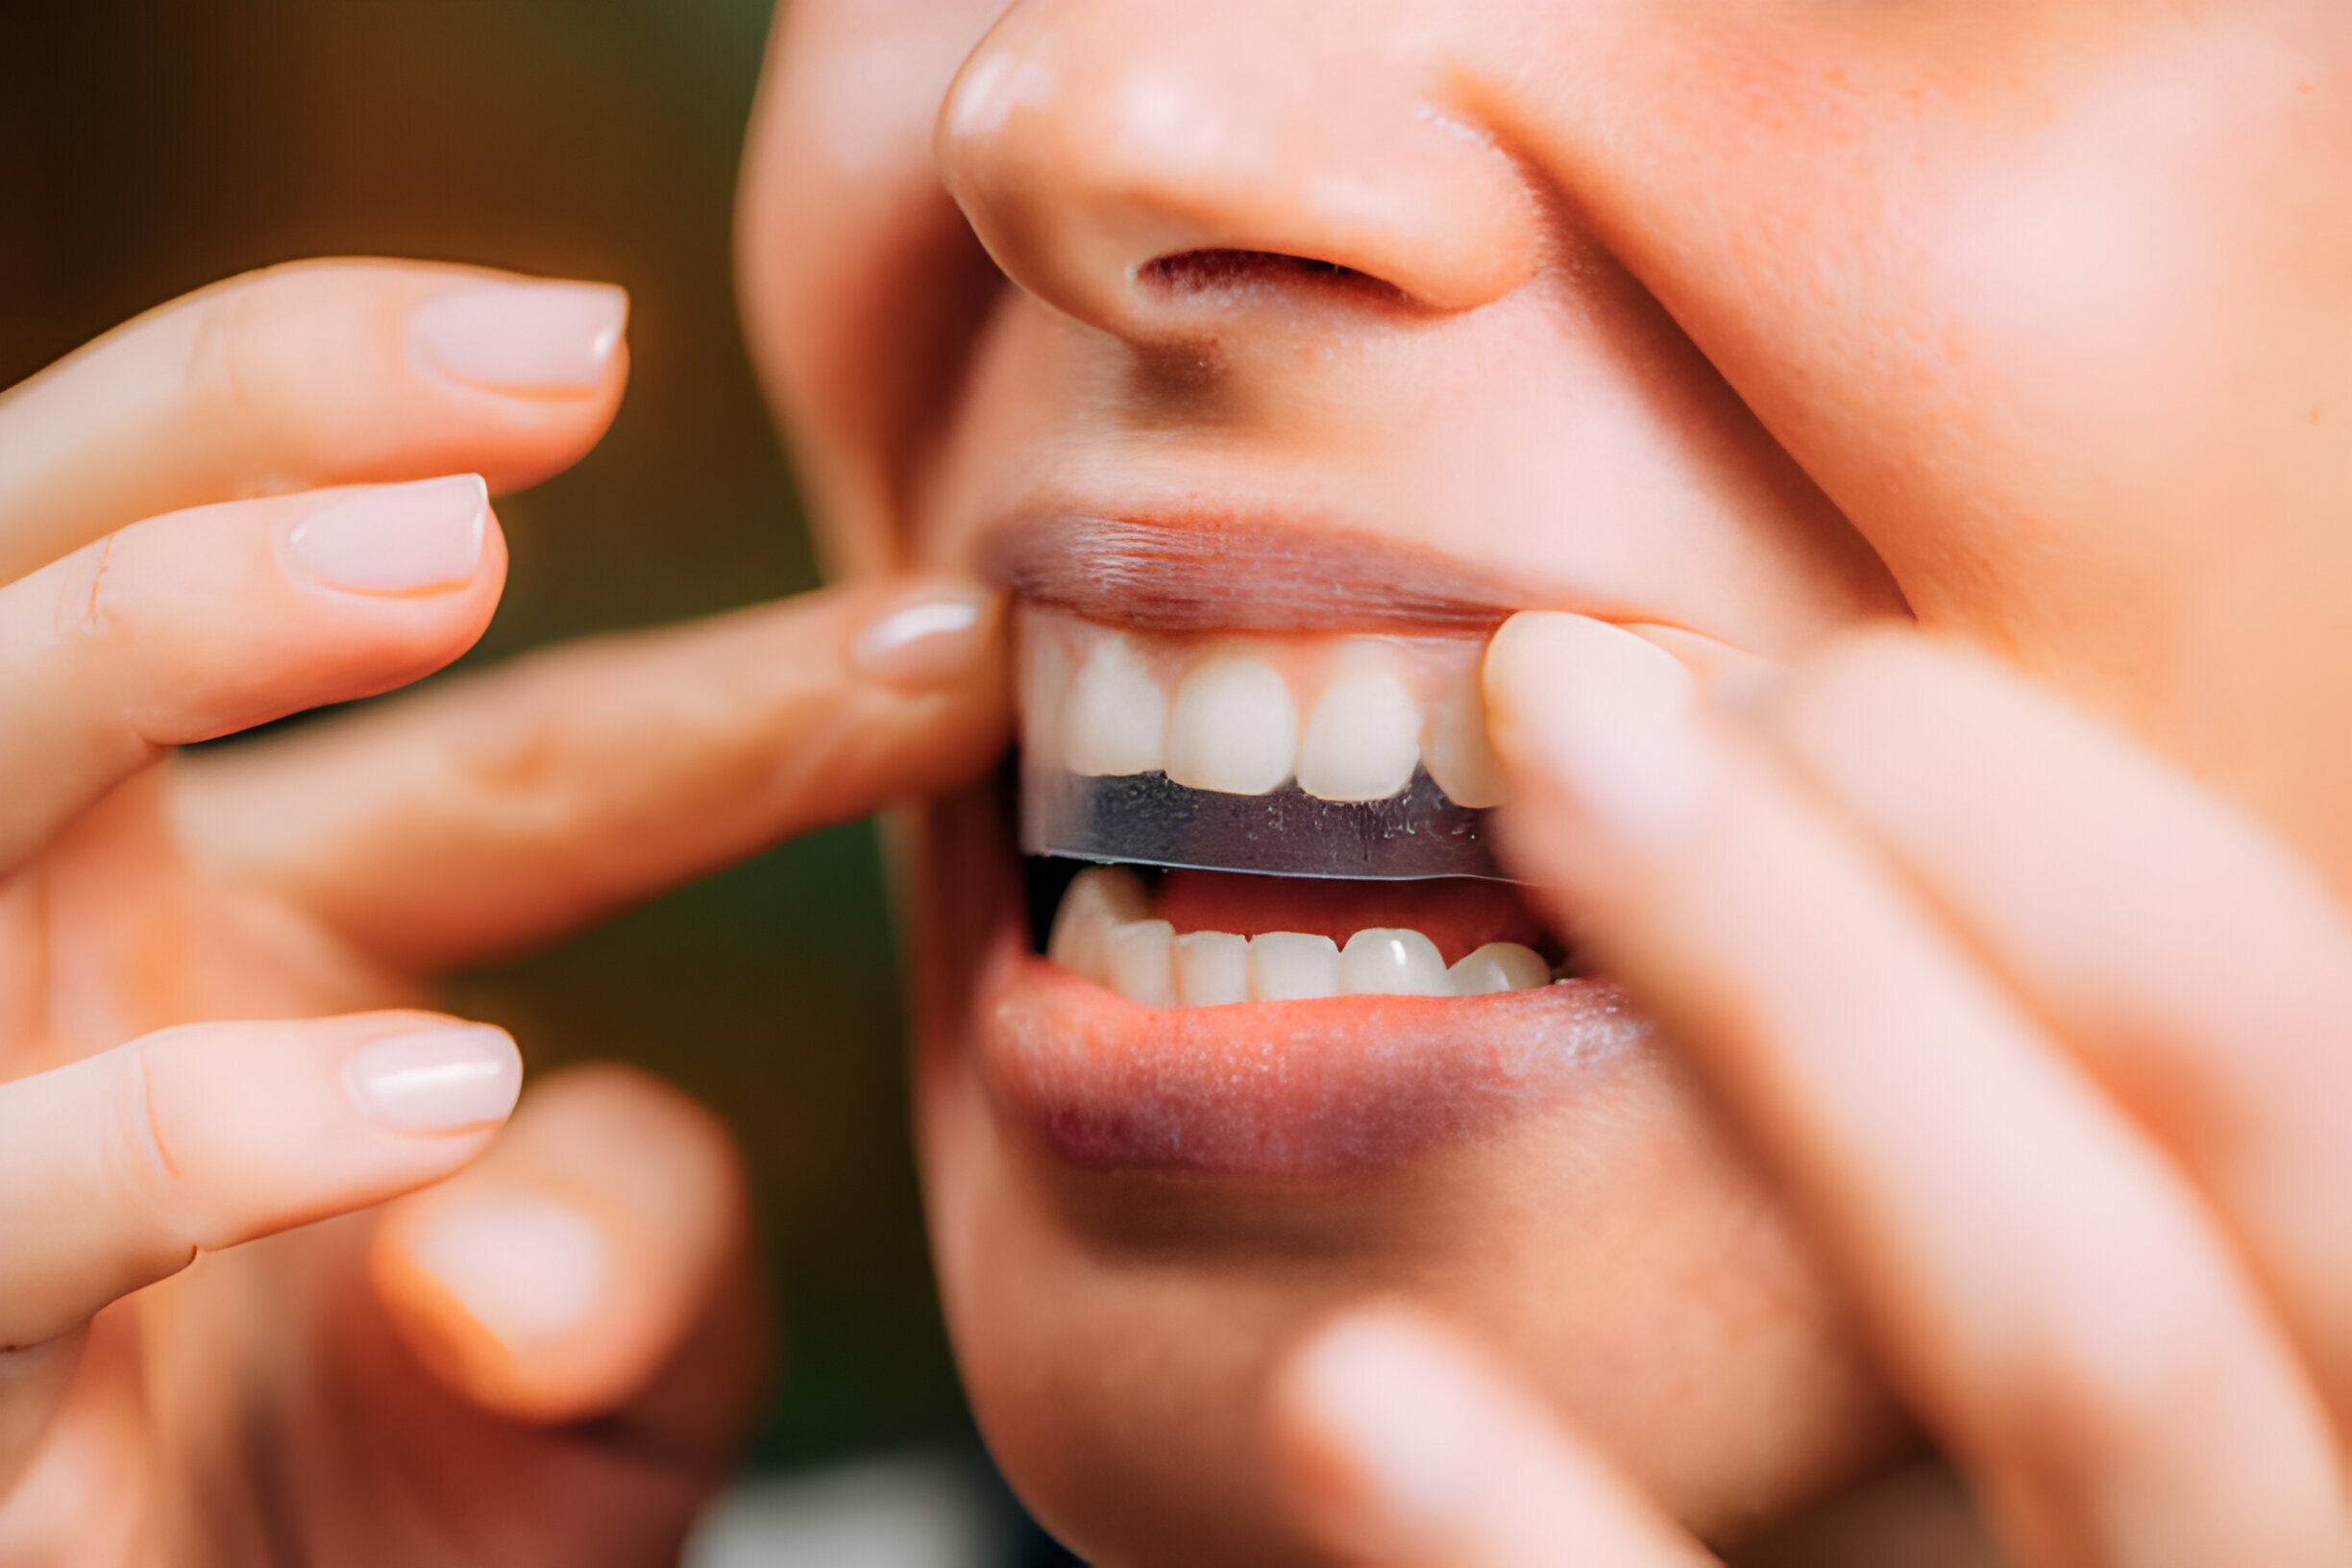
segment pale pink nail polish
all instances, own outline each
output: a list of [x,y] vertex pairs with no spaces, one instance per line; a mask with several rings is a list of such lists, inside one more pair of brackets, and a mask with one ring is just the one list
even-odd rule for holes
[[578,393],[601,384],[625,331],[628,306],[627,293],[610,284],[536,282],[485,282],[435,295],[413,307],[407,326],[411,357],[425,370],[495,391],[525,394]]
[[532,1194],[508,1192],[472,1196],[439,1211],[410,1242],[410,1255],[495,1338],[511,1350],[555,1339],[588,1320],[606,1291],[610,1267],[607,1245],[592,1220],[571,1205]]
[[344,1084],[355,1105],[370,1120],[399,1131],[424,1133],[455,1132],[501,1122],[510,1113],[519,1094],[523,1066],[513,1041],[504,1031],[485,1025],[452,1025],[377,1040],[355,1050],[345,1063]]
[[994,596],[985,589],[937,585],[916,590],[905,600],[863,627],[851,645],[851,661],[866,673],[897,685],[925,689],[953,683],[983,649]]
[[286,537],[288,551],[303,573],[328,587],[369,595],[403,596],[454,588],[470,582],[479,570],[488,510],[486,485],[478,476],[467,475],[344,492],[297,523]]

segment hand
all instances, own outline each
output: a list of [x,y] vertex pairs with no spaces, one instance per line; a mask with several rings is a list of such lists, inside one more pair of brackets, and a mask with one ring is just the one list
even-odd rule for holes
[[764,1318],[751,1287],[741,1176],[716,1119],[643,1076],[609,1067],[559,1074],[513,1105],[520,1064],[503,1035],[421,1010],[433,973],[529,944],[800,829],[953,784],[994,761],[1007,724],[992,601],[956,584],[880,584],[554,652],[273,739],[175,760],[170,747],[415,680],[470,646],[496,605],[505,555],[483,491],[535,481],[585,452],[617,406],[625,369],[619,291],[410,263],[331,262],[279,269],[211,288],[135,321],[0,400],[0,1562],[667,1562],[757,1402]]
[[[1575,617],[1535,614],[1506,625],[1486,665],[1496,741],[1522,792],[1508,824],[1517,864],[1705,1072],[1811,1225],[1896,1385],[1967,1479],[2008,1561],[2024,1565],[2352,1562],[2340,1434],[2352,1410],[2352,1243],[2340,1195],[2352,1188],[2352,947],[2338,905],[2310,869],[2169,768],[1989,664],[1903,632],[1875,633],[1807,661],[1734,711],[1695,703],[1683,670],[1625,631]],[[1696,1546],[1544,1410],[1433,1327],[1380,1315],[1333,1329],[1294,1364],[1278,1406],[1302,1507],[1353,1561],[1661,1565],[1703,1559]]]

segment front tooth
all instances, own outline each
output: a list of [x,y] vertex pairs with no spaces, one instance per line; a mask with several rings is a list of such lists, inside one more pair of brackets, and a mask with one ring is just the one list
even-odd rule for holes
[[1187,1007],[1209,1006],[1241,1002],[1249,998],[1249,939],[1238,934],[1199,930],[1176,937],[1172,945],[1177,997]]
[[1447,799],[1464,808],[1481,809],[1502,804],[1506,795],[1499,766],[1488,742],[1486,715],[1476,671],[1433,712],[1422,747],[1423,764]]
[[1174,1006],[1176,999],[1172,955],[1173,928],[1165,919],[1140,919],[1111,926],[1103,941],[1102,957],[1107,986],[1131,1001],[1150,1007]]
[[1450,992],[1447,968],[1435,944],[1420,931],[1402,928],[1367,928],[1354,933],[1340,954],[1340,990],[1347,994],[1445,995]]
[[1296,775],[1301,791],[1335,802],[1384,799],[1401,793],[1409,783],[1418,761],[1423,718],[1417,699],[1391,670],[1375,665],[1343,670],[1327,685],[1309,723],[1300,747]]
[[1059,737],[1065,764],[1070,772],[1087,776],[1124,776],[1161,770],[1164,766],[1168,703],[1164,693],[1133,642],[1122,633],[1107,632],[1095,638],[1060,713]]
[[1290,932],[1273,932],[1259,935],[1249,941],[1250,998],[1264,1001],[1315,998],[1336,995],[1340,991],[1340,957],[1336,943],[1327,937]]
[[1122,868],[1095,867],[1080,871],[1070,884],[1058,909],[1047,945],[1047,957],[1067,970],[1101,984],[1109,984],[1103,961],[1105,940],[1115,926],[1148,918],[1150,901],[1138,876]]
[[1041,627],[1026,627],[1020,646],[1020,741],[1026,764],[1042,771],[1063,769],[1063,710],[1071,694],[1071,675],[1067,651],[1061,638]]
[[1265,660],[1242,653],[1219,653],[1204,659],[1188,673],[1177,691],[1167,723],[1166,775],[1175,782],[1194,789],[1237,795],[1262,795],[1278,788],[1292,772],[1298,746],[1298,715],[1285,676]]
[[1543,987],[1551,982],[1550,967],[1537,952],[1520,943],[1498,942],[1484,944],[1464,957],[1448,970],[1452,993],[1462,997]]

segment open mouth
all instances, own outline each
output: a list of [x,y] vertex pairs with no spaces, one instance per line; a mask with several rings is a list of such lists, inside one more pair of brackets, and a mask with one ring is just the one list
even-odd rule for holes
[[1611,985],[1577,974],[1573,955],[1496,869],[1485,816],[1501,798],[1475,684],[1483,637],[1146,635],[1024,604],[1020,613],[1021,812],[1027,910],[985,966],[978,1064],[993,1101],[1064,1161],[1086,1167],[1279,1178],[1361,1170],[1555,1102],[1647,1034]]

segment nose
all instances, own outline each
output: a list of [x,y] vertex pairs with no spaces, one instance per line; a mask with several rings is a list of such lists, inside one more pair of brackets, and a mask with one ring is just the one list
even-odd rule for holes
[[1382,26],[1380,0],[1190,0],[1176,6],[1081,0],[1028,0],[1015,5],[966,62],[942,110],[934,143],[943,181],[999,267],[1020,286],[1079,319],[1139,342],[1197,333],[1209,313],[1334,292],[1443,314],[1469,310],[1503,297],[1536,272],[1543,252],[1542,209],[1516,163],[1446,91],[1448,72],[1428,42]]

